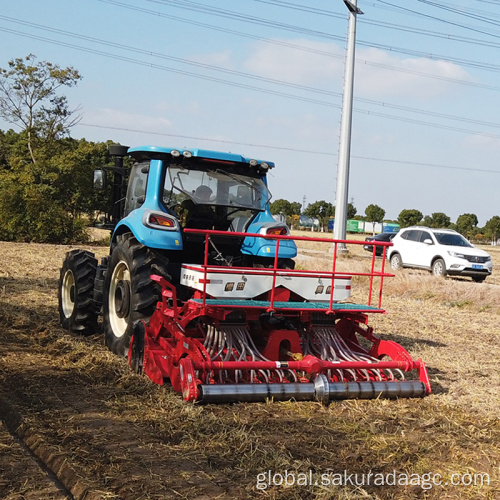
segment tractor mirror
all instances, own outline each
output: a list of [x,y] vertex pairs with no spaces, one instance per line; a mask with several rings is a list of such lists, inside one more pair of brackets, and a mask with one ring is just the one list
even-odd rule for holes
[[104,190],[106,186],[106,178],[105,171],[102,169],[95,169],[93,175],[93,186],[95,190]]

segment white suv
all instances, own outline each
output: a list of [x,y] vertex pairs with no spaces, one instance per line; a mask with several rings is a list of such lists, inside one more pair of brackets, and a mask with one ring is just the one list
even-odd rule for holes
[[455,231],[447,229],[435,229],[418,226],[413,226],[401,230],[392,240],[393,246],[388,248],[387,254],[392,269],[398,269],[402,267],[420,268],[430,270],[435,276],[455,275],[471,277],[475,282],[481,282],[492,273],[492,263],[490,255],[486,252],[476,248],[461,235]]

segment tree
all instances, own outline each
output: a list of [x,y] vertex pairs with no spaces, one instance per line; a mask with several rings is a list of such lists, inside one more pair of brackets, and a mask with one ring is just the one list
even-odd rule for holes
[[[347,210],[347,219],[354,219],[356,218],[357,210],[355,206],[351,203],[348,203]],[[335,217],[335,211],[336,209],[334,205],[332,205],[332,212],[330,216],[331,217]]]
[[498,216],[494,216],[486,222],[485,227],[485,234],[492,242],[496,242],[500,235],[500,217]]
[[295,215],[299,215],[301,210],[301,204],[297,202],[290,202],[284,199],[278,199],[270,204],[270,208],[272,215],[281,213],[288,217]]
[[398,221],[401,227],[402,228],[418,224],[423,218],[423,214],[419,211],[415,209],[405,209],[400,212],[398,217]]
[[330,217],[334,215],[335,211],[334,207],[331,203],[321,200],[307,206],[304,212],[306,216],[319,219],[320,223],[323,228],[328,226],[328,221]]
[[356,216],[357,210],[353,204],[352,203],[348,203],[347,212],[347,219],[352,219]]
[[323,200],[321,200],[308,205],[305,210],[304,214],[312,218],[318,218],[329,217],[334,214],[334,208],[332,204]]
[[367,221],[372,222],[373,226],[373,234],[375,234],[375,223],[381,223],[385,216],[385,210],[378,206],[379,205],[371,204],[366,207],[365,212]]
[[[89,220],[83,214],[93,217],[95,210],[104,211],[109,205],[108,193],[94,191],[92,187],[92,170],[110,163],[107,143],[91,143],[84,140],[59,139],[54,150],[58,152],[50,158],[42,158],[35,164],[30,163],[19,151],[26,145],[24,133],[9,135],[10,146],[6,149],[6,165],[0,168],[0,240],[57,243],[68,243],[85,240],[85,227]],[[0,134],[0,139],[5,139],[5,134]],[[17,135],[17,142],[13,139]]]
[[478,217],[474,214],[467,213],[461,215],[457,218],[456,225],[459,232],[468,238],[472,236],[474,229],[478,223]]
[[69,110],[66,97],[57,93],[62,86],[73,87],[81,78],[80,73],[71,67],[63,69],[59,66],[46,61],[37,62],[37,57],[31,54],[23,58],[16,58],[8,62],[9,69],[0,68],[0,116],[10,123],[18,127],[26,134],[27,146],[32,163],[36,164],[37,160],[35,150],[37,146],[50,146],[53,141],[64,136],[68,132],[69,128],[77,123],[79,118],[73,118],[74,113],[78,110]]
[[429,216],[425,216],[423,220],[424,225],[429,227],[436,228],[447,228],[450,226],[451,220],[447,215],[441,212],[436,212]]

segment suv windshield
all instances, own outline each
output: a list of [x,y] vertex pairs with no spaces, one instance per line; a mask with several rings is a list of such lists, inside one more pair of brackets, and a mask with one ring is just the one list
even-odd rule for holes
[[439,244],[450,246],[473,247],[464,237],[459,234],[444,233],[434,232],[434,234]]
[[264,211],[271,196],[262,178],[229,173],[222,170],[207,171],[182,168],[176,165],[170,165],[169,172],[165,182],[164,201],[167,206],[172,206],[190,198],[197,204],[216,205],[221,206]]

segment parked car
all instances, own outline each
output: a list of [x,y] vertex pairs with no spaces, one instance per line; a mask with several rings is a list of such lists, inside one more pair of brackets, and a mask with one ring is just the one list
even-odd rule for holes
[[436,229],[418,226],[402,229],[392,240],[393,246],[389,247],[387,254],[390,261],[391,268],[395,270],[403,267],[427,269],[437,276],[468,276],[478,283],[483,281],[492,273],[492,260],[488,253],[475,247],[458,232],[447,229]]
[[[374,241],[391,242],[394,237],[397,233],[383,232],[376,235],[367,237],[365,239],[366,242]],[[383,252],[383,246],[376,246],[376,256],[382,256]],[[369,252],[373,252],[373,245],[369,245],[365,244],[363,248]],[[386,254],[387,256],[387,249]]]

